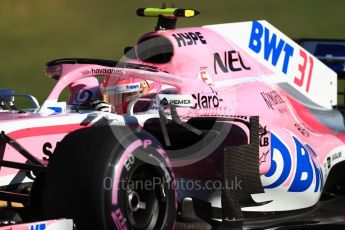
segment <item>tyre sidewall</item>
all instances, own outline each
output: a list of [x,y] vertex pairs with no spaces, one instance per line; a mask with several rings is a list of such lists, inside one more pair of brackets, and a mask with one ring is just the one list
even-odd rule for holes
[[165,152],[157,142],[151,137],[146,134],[130,144],[124,149],[122,154],[118,154],[116,149],[114,155],[118,156],[114,163],[109,171],[113,174],[111,177],[112,181],[111,190],[108,190],[108,194],[107,196],[110,202],[111,225],[115,225],[117,229],[131,229],[128,219],[124,218],[127,216],[127,197],[128,179],[135,170],[142,166],[149,166],[155,169],[161,178],[159,179],[162,181],[167,200],[165,213],[161,220],[158,220],[161,225],[154,228],[155,229],[173,229],[175,221],[177,206],[177,195],[174,189],[175,182],[175,178],[171,168],[170,162]]

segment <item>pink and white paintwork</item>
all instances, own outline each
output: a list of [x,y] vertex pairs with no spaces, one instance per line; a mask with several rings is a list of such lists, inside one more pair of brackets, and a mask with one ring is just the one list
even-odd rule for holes
[[73,220],[67,219],[62,219],[58,220],[53,220],[37,222],[21,224],[17,225],[0,227],[0,230],[73,230]]
[[[329,128],[312,113],[310,108],[329,112],[336,103],[336,74],[314,57],[282,33],[265,21],[251,22],[225,24],[194,28],[150,32],[139,39],[139,43],[150,38],[165,37],[173,47],[173,55],[168,63],[150,63],[138,60],[129,60],[128,62],[157,68],[157,71],[104,66],[93,64],[61,64],[57,83],[38,112],[20,114],[4,111],[0,113],[1,130],[14,139],[45,163],[43,149],[53,152],[57,142],[62,140],[65,135],[78,129],[90,126],[102,118],[106,118],[111,125],[126,125],[124,115],[105,113],[94,111],[77,111],[69,109],[80,91],[93,89],[98,93],[103,85],[94,80],[98,75],[121,79],[137,78],[168,85],[176,90],[176,98],[192,100],[189,105],[178,108],[179,114],[185,119],[192,117],[260,116],[260,126],[268,128],[268,143],[260,148],[260,169],[261,181],[266,193],[253,195],[255,202],[273,201],[265,205],[243,208],[243,211],[285,211],[311,207],[319,201],[321,194],[329,172],[336,164],[345,160],[345,136]],[[11,146],[3,145],[3,160],[26,163],[24,159]],[[8,185],[19,170],[2,168],[0,172],[0,186]],[[276,138],[288,151],[288,157],[291,161],[287,168],[279,148],[271,149],[271,138]],[[303,146],[302,153],[312,170],[308,172],[298,163],[297,150],[298,143]],[[289,190],[295,181],[303,182],[309,179],[313,180],[307,188],[299,192]],[[217,106],[208,100],[202,107],[194,95],[216,95]],[[143,124],[148,118],[159,117],[158,111],[145,114],[134,114],[139,124]],[[59,96],[65,87],[70,87],[72,92],[68,103],[59,101]],[[288,174],[280,184],[272,188],[266,187],[278,180],[285,169]],[[327,158],[331,157],[338,153],[338,158],[334,159],[330,167],[327,163]],[[182,34],[191,34],[196,36],[189,40],[180,36]],[[213,206],[219,206],[219,199],[210,200]],[[92,69],[102,69],[105,73],[95,74]],[[292,94],[281,85],[285,85],[294,90]],[[297,179],[297,168],[301,171]],[[53,108],[59,108],[57,113]],[[317,154],[312,156],[312,150]],[[90,122],[83,122],[91,118]],[[306,98],[309,104],[302,98]]]

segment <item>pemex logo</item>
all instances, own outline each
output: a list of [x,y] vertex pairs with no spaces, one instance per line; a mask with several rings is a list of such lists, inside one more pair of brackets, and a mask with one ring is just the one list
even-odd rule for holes
[[165,106],[169,105],[169,104],[168,100],[164,97],[160,102],[161,105]]

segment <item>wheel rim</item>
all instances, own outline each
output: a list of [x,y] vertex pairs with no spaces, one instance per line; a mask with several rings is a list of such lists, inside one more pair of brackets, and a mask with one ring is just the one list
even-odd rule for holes
[[129,177],[127,186],[126,191],[126,206],[127,218],[131,226],[136,229],[155,229],[163,224],[166,217],[167,209],[167,200],[166,195],[163,184],[163,178],[161,174],[152,166],[141,165],[135,168]]

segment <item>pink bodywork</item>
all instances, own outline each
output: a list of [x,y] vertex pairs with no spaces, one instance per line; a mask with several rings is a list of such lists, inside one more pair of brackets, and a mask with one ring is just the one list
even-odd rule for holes
[[[156,36],[163,36],[169,39],[174,47],[174,56],[168,64],[152,64],[139,61],[130,61],[139,64],[144,64],[157,67],[160,72],[152,72],[119,68],[121,74],[111,74],[110,77],[124,79],[132,77],[155,81],[174,86],[179,94],[196,94],[201,92],[210,93],[214,89],[223,100],[219,108],[191,110],[192,114],[224,117],[232,115],[260,116],[260,125],[266,126],[284,139],[291,150],[294,148],[291,137],[292,134],[302,141],[317,150],[319,161],[323,162],[327,154],[333,149],[344,144],[345,138],[331,130],[321,123],[301,104],[282,90],[276,85],[260,81],[251,81],[240,84],[214,88],[197,78],[200,69],[207,67],[208,71],[212,77],[215,84],[238,79],[253,77],[271,78],[272,71],[259,63],[230,41],[225,39],[216,33],[206,28],[189,28],[155,32],[144,35],[140,40]],[[64,64],[62,70],[62,74],[56,86],[48,97],[49,100],[57,99],[62,90],[68,85],[77,81],[82,83],[84,78],[86,86],[89,81],[89,77],[93,76],[91,69],[99,68],[106,69],[118,69],[110,67],[104,67],[97,65],[75,64]],[[234,50],[235,58],[240,54],[243,63],[249,70],[242,68],[239,60],[234,62],[241,71],[222,73],[218,68],[218,75],[214,70],[213,54],[217,52],[221,54],[229,50]],[[173,35],[179,33],[181,34],[198,31],[208,43],[206,45],[197,40],[194,45],[179,47]],[[275,110],[268,107],[260,93],[276,91],[284,102]],[[265,174],[270,166],[267,158],[260,168],[260,173]],[[302,124],[310,135],[307,137],[297,130],[296,124]],[[181,113],[191,114],[185,111]]]
[[43,229],[48,230],[52,229],[53,230],[72,230],[73,228],[73,221],[68,219],[61,219],[59,220],[52,220],[36,222],[28,223],[21,224],[8,226],[0,227],[0,230],[38,230]]
[[[284,182],[283,187],[289,186],[294,176],[297,162],[296,157],[295,144],[292,137],[296,137],[299,141],[315,150],[318,160],[317,167],[321,168],[327,157],[333,150],[344,145],[345,137],[328,128],[323,124],[303,105],[277,85],[268,82],[272,76],[272,71],[234,44],[208,28],[189,28],[154,32],[145,35],[138,41],[157,36],[164,36],[173,46],[174,54],[170,62],[163,64],[156,64],[148,63],[137,60],[129,60],[130,63],[141,64],[156,67],[158,72],[144,70],[102,66],[94,64],[61,64],[62,72],[56,85],[43,105],[41,111],[48,109],[48,102],[53,102],[58,100],[60,94],[64,88],[70,87],[72,96],[69,100],[69,104],[73,103],[81,90],[90,89],[97,93],[101,85],[92,78],[98,76],[91,71],[97,69],[109,70],[110,74],[104,73],[98,75],[121,79],[138,78],[161,83],[174,87],[178,94],[203,94],[210,95],[216,93],[218,98],[222,99],[218,107],[198,108],[194,109],[188,108],[179,109],[180,115],[184,117],[218,117],[223,118],[235,116],[259,116],[261,126],[277,136],[285,143],[291,154],[292,164],[288,179]],[[52,153],[57,143],[68,133],[87,126],[81,124],[82,118],[77,122],[70,120],[71,114],[51,115],[35,114],[31,115],[23,114],[10,114],[0,113],[1,122],[10,128],[10,123],[22,120],[28,124],[38,119],[42,121],[42,125],[36,125],[27,129],[23,122],[22,128],[7,131],[8,135],[15,139],[31,152],[37,153],[36,157],[40,159],[44,157],[42,147],[46,142],[53,143],[49,149]],[[268,145],[260,147],[260,173],[263,177],[269,170],[271,166],[270,142]],[[220,68],[215,66],[214,56],[217,52],[223,61],[231,57],[234,71],[222,72]],[[186,33],[199,34],[202,38],[192,41],[190,45],[177,42],[174,36]],[[26,160],[14,152],[11,147],[6,146],[4,159],[20,162]],[[275,99],[280,101],[275,105],[268,105],[264,99],[264,95],[274,95]],[[1,176],[12,174],[19,170],[1,169]],[[232,56],[227,56],[229,50]]]

